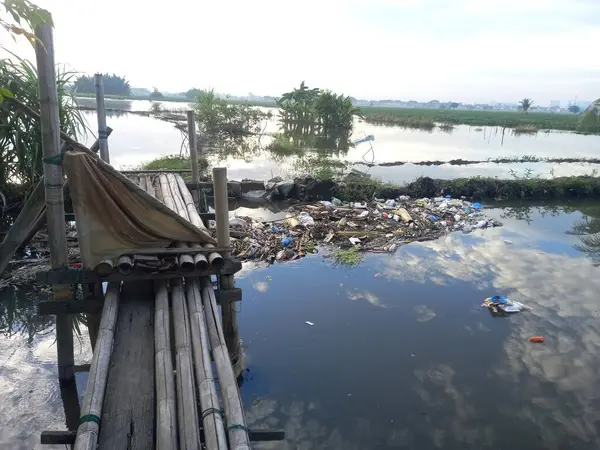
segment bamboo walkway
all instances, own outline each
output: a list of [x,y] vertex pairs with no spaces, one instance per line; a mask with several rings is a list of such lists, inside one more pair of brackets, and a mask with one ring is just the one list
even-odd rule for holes
[[[47,225],[52,270],[37,272],[37,282],[53,286],[54,300],[40,302],[38,314],[56,315],[56,337],[58,374],[69,430],[43,431],[40,444],[70,445],[77,450],[177,450],[249,450],[251,441],[283,440],[284,432],[276,430],[248,430],[233,362],[243,363],[235,303],[241,301],[241,290],[235,287],[234,276],[242,267],[231,255],[227,194],[227,170],[213,167],[214,214],[199,213],[194,197],[180,175],[172,173],[136,172],[127,174],[139,187],[134,186],[110,165],[107,138],[111,131],[106,125],[102,75],[95,75],[98,122],[98,140],[89,151],[60,130],[52,27],[46,23],[36,28],[36,51],[40,104],[40,114],[15,99],[8,99],[15,108],[40,122],[44,160],[44,174],[0,246],[0,274],[18,248],[26,245],[45,221]],[[75,268],[69,267],[65,222],[76,220],[80,250],[108,228],[113,217],[102,213],[113,207],[115,214],[163,215],[206,240],[196,239],[194,243],[165,241],[153,249],[142,238],[140,248],[102,261],[92,268]],[[65,214],[63,156],[69,159],[73,150],[94,157],[94,151],[101,153],[98,163],[105,172],[125,186],[118,195],[136,194],[97,212],[92,226],[88,223],[93,197],[87,197],[87,203],[73,203],[73,213]],[[75,366],[73,352],[72,315],[85,312],[94,356],[89,365]],[[193,191],[198,197],[202,188],[199,180],[194,111],[188,111],[188,127]],[[84,180],[81,175],[96,172],[66,171],[71,197],[85,193],[87,186],[105,186],[99,181]],[[75,372],[89,371],[83,403],[79,405]],[[145,236],[159,236],[164,223],[156,219]],[[204,220],[215,219],[217,241],[209,234]],[[111,233],[128,233],[136,226],[130,221],[130,226]],[[139,198],[144,199],[144,209],[133,208]],[[187,239],[191,234],[182,232],[169,235]],[[83,299],[76,298],[79,285],[83,292]],[[120,205],[128,199],[126,214]],[[111,250],[101,255],[113,257]]]

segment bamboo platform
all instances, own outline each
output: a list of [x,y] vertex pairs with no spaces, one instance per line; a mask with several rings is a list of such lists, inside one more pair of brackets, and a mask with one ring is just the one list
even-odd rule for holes
[[[40,444],[69,445],[76,450],[153,450],[250,450],[250,441],[283,440],[284,432],[276,430],[248,430],[235,369],[243,358],[238,331],[236,303],[241,300],[241,290],[235,288],[234,275],[242,266],[231,255],[227,194],[227,172],[225,168],[213,168],[216,240],[203,222],[214,218],[197,210],[200,186],[194,111],[187,112],[192,179],[191,185],[172,172],[131,174],[137,186],[109,164],[108,136],[111,130],[106,125],[102,75],[95,74],[98,127],[98,140],[90,151],[60,130],[52,26],[45,22],[36,28],[36,53],[39,89],[40,114],[15,99],[8,99],[18,109],[41,123],[44,175],[0,246],[0,273],[17,249],[27,244],[45,220],[47,224],[51,269],[37,274],[39,282],[52,285],[54,300],[41,303],[38,313],[55,315],[58,376],[69,430],[42,431]],[[71,150],[88,157],[108,177],[124,189],[114,196],[124,196],[121,202],[109,201],[90,225],[88,205],[101,195],[86,195],[86,182],[105,193],[111,190],[100,179],[84,180],[78,176],[84,173],[65,163],[70,196],[82,195],[87,203],[79,203],[70,211],[65,211],[63,158],[77,157]],[[168,217],[167,224],[179,224],[167,240],[160,232],[165,223],[156,219],[146,233],[157,245],[145,238],[131,239],[136,245],[123,246],[108,238],[112,235],[128,236],[137,225],[109,231],[112,209],[123,217]],[[105,231],[104,243],[109,242],[99,258],[81,256],[80,268],[69,266],[65,219],[76,220],[80,250]],[[92,362],[75,367],[73,352],[72,314],[85,313],[93,352]],[[75,372],[89,371],[83,402],[79,405]],[[145,206],[135,210],[137,199]],[[190,239],[194,242],[179,242],[172,239]],[[84,299],[77,299],[80,286]]]

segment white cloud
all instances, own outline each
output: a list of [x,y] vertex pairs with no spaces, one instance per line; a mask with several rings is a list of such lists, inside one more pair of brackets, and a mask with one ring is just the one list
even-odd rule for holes
[[[191,86],[213,87],[219,91],[240,94],[248,93],[277,95],[304,80],[310,85],[331,88],[360,98],[453,99],[464,101],[516,100],[526,95],[534,97],[539,105],[553,99],[596,98],[600,89],[600,80],[579,75],[585,69],[600,69],[600,62],[589,56],[588,43],[597,42],[600,34],[600,4],[590,1],[557,0],[461,1],[433,0],[379,0],[371,2],[353,0],[341,8],[333,1],[278,2],[273,0],[206,2],[197,3],[180,0],[171,0],[166,8],[149,7],[147,2],[106,0],[99,9],[88,0],[42,0],[41,4],[52,11],[55,19],[57,60],[83,72],[107,71],[126,75],[135,86],[155,86],[163,90],[185,90]],[[19,51],[28,55],[27,44],[21,43]],[[502,74],[507,71],[517,75],[507,78]]]

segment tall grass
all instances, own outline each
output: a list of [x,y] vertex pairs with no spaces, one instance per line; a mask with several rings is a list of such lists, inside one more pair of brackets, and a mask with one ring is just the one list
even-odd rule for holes
[[[41,124],[35,119],[17,109],[6,99],[0,105],[0,190],[12,197],[25,194],[43,174],[41,135]],[[38,83],[36,69],[29,61],[21,60],[0,59],[0,85],[8,87],[14,93],[14,98],[39,112]],[[86,127],[85,119],[78,109],[68,87],[75,77],[75,72],[67,71],[57,68],[57,84],[61,130],[75,139],[85,133]]]

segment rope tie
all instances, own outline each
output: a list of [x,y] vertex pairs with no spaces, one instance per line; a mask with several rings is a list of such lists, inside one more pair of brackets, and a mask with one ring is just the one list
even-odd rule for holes
[[65,153],[68,151],[68,147],[62,150],[59,154],[44,158],[41,160],[45,163],[58,166],[62,165]]
[[226,427],[227,430],[235,429],[239,429],[245,431],[249,436],[250,434],[250,430],[246,427],[244,425],[238,424],[231,424]]
[[91,414],[86,414],[88,415],[81,416],[79,420],[79,425],[80,425],[87,422],[93,422],[97,424],[99,428],[100,426],[101,419],[97,415]]

